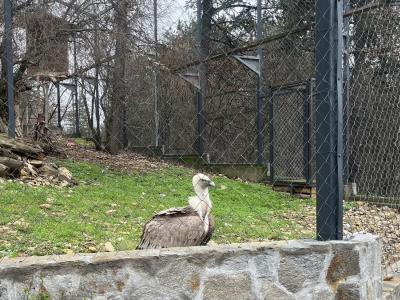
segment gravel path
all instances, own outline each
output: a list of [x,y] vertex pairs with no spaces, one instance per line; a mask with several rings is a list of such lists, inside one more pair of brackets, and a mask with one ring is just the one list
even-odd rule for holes
[[[379,236],[382,240],[382,265],[388,273],[400,273],[400,210],[396,208],[390,208],[386,206],[378,206],[362,202],[352,203],[353,207],[345,212],[344,219],[344,236],[350,236],[356,233],[371,233]],[[307,230],[315,232],[315,207],[310,207],[305,210],[307,211],[293,213],[286,217],[291,220],[298,223]]]
[[400,261],[400,211],[396,208],[390,208],[386,206],[378,206],[360,202],[353,208],[346,212],[345,217],[344,234],[347,235],[358,232],[367,232],[381,236],[383,247],[382,251],[383,259],[383,264],[389,273],[394,273],[399,272],[395,266],[394,268],[395,263]]

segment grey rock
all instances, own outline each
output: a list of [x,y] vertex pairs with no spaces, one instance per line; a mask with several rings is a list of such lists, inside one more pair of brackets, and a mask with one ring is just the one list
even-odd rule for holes
[[324,265],[325,255],[317,254],[313,255],[299,255],[301,256],[294,255],[282,256],[278,272],[279,281],[287,290],[291,292],[296,293],[309,284],[318,284],[320,280],[320,275],[323,270]]
[[251,256],[246,254],[228,253],[226,254],[222,254],[216,255],[216,259],[213,261],[214,262],[207,267],[210,269],[217,269],[221,271],[232,271],[241,272],[245,271],[248,267],[249,261],[251,260]]
[[57,177],[58,175],[58,170],[56,168],[49,164],[44,164],[39,170],[40,173],[45,175],[48,176]]
[[[200,285],[200,275],[204,272],[204,268],[194,260],[192,259],[188,261],[188,260],[184,258],[172,260],[165,266],[158,271],[156,275],[158,281],[160,285],[166,287],[172,291],[180,292],[180,293],[189,297],[193,297],[199,291]],[[171,276],[172,273],[175,276]]]
[[335,300],[360,300],[362,299],[360,293],[360,288],[358,285],[354,284],[340,284],[337,289]]
[[294,296],[285,291],[274,283],[272,282],[266,282],[263,287],[263,290],[264,300],[295,300]]
[[167,290],[166,290],[161,287],[148,286],[144,286],[134,290],[134,292],[127,294],[123,299],[147,300],[183,300],[188,299],[184,296],[174,295],[174,294]]
[[203,300],[226,300],[239,299],[243,300],[252,299],[251,285],[251,281],[250,274],[246,273],[241,273],[243,274],[225,276],[227,275],[218,275],[207,278],[204,284]]
[[265,279],[271,281],[276,281],[278,276],[277,275],[277,271],[279,264],[279,256],[276,252],[275,254],[259,255],[255,257],[254,256],[253,262],[255,266],[256,270],[256,277],[262,279],[260,278]]
[[327,271],[327,280],[330,285],[334,283],[345,279],[350,276],[356,275],[360,273],[359,252],[352,250],[342,249],[338,249],[334,251],[334,255],[330,263],[329,267]]

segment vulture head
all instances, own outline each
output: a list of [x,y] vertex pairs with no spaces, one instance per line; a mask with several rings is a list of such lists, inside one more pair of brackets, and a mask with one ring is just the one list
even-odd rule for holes
[[200,174],[195,175],[192,180],[192,183],[195,190],[196,192],[196,189],[200,191],[204,191],[211,187],[215,187],[215,185],[214,183],[210,178],[203,174],[199,173]]

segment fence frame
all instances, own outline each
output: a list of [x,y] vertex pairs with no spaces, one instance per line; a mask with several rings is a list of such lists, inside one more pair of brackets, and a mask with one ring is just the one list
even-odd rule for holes
[[343,240],[343,121],[343,96],[342,92],[343,78],[342,54],[343,46],[343,1],[339,0],[334,1],[316,0],[315,46],[316,68],[316,158],[317,206],[317,240]]

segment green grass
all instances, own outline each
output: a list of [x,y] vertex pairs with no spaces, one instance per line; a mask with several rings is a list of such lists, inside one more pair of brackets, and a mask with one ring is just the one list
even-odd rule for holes
[[[195,171],[186,168],[172,167],[160,171],[126,174],[109,170],[97,165],[78,162],[63,161],[59,163],[70,169],[81,185],[71,188],[40,187],[34,188],[14,182],[7,182],[0,186],[0,257],[9,256],[58,254],[72,252],[85,252],[101,250],[101,244],[111,242],[117,250],[135,249],[141,234],[142,226],[155,213],[170,207],[187,205],[187,196],[192,195],[191,178]],[[311,229],[303,228],[295,221],[284,218],[284,214],[296,212],[300,215],[314,205],[313,200],[300,200],[283,193],[273,192],[270,187],[260,184],[248,184],[218,176],[212,177],[218,187],[211,191],[216,230],[212,239],[218,243],[226,243],[270,239],[289,239],[314,236]]]

